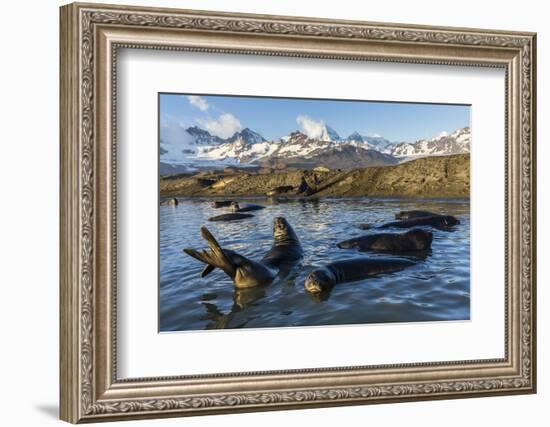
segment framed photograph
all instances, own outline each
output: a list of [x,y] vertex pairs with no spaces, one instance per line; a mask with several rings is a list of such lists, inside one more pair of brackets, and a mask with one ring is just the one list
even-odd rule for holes
[[71,423],[529,393],[536,392],[536,225],[535,140],[536,36],[532,33],[88,4],[72,4],[61,7],[61,215],[60,352],[61,418]]

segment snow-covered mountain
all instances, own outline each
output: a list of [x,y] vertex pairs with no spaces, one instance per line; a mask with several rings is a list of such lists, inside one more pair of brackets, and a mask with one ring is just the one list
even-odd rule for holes
[[390,154],[391,148],[395,143],[392,142],[378,135],[361,135],[359,132],[355,131],[347,137],[346,141],[351,144],[365,148],[372,149],[386,154]]
[[325,125],[320,139],[324,141],[337,141],[342,140],[340,136],[334,129],[327,125]]
[[391,148],[397,143],[392,142],[381,136],[377,135],[371,136],[373,135],[367,135],[362,138],[367,142],[368,142],[371,147],[376,150],[386,154],[391,154]]
[[326,125],[326,132],[321,133],[322,138],[311,138],[299,130],[276,140],[268,141],[263,138],[251,143],[238,140],[203,149],[198,157],[210,160],[219,159],[227,160],[232,159],[237,163],[244,163],[262,165],[267,165],[322,164],[326,166],[338,168],[348,168],[352,163],[356,167],[362,167],[397,163],[390,155],[382,155],[378,150],[373,150],[369,143],[358,137],[344,140],[333,130]]
[[207,146],[219,144],[226,142],[225,140],[217,136],[212,135],[207,131],[198,127],[199,126],[194,126],[186,129],[186,132],[191,136],[191,140],[194,145],[207,145]]
[[470,131],[468,127],[457,130],[450,134],[443,133],[429,140],[420,140],[413,143],[402,142],[398,143],[392,142],[378,135],[362,135],[358,132],[354,132],[345,139],[327,124],[311,137],[298,130],[276,140],[267,140],[259,133],[247,128],[235,133],[231,137],[224,139],[214,135],[203,129],[196,126],[186,129],[181,138],[182,142],[177,151],[178,160],[175,161],[174,146],[169,147],[161,140],[160,150],[161,174],[176,173],[206,168],[222,168],[228,166],[285,166],[307,167],[321,165],[333,168],[350,168],[394,164],[412,157],[453,154],[469,152],[470,144]]
[[470,152],[471,133],[469,127],[465,127],[455,131],[450,134],[443,132],[439,135],[433,138],[427,140],[423,139],[412,143],[403,143],[395,144],[391,149],[390,154],[398,158],[405,157],[415,157],[439,155],[446,155],[464,153]]

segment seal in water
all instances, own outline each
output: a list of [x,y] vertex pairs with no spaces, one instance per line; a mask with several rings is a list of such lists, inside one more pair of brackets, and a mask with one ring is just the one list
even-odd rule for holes
[[219,268],[223,271],[233,280],[235,287],[240,288],[247,288],[270,284],[278,274],[277,268],[272,268],[262,263],[251,260],[231,250],[223,249],[204,225],[201,229],[201,235],[208,242],[209,250],[197,251],[193,249],[184,249],[184,252],[207,265],[200,276],[204,277],[215,268]]
[[229,221],[240,220],[253,217],[255,216],[251,214],[237,213],[229,213],[227,214],[223,214],[212,217],[207,220],[212,221]]
[[[246,280],[241,280],[243,273],[237,274],[232,273],[233,269],[225,267],[216,258],[214,248],[219,246],[213,237],[205,227],[201,227],[201,234],[209,242],[210,250],[200,252],[192,249],[183,249],[187,254],[207,264],[201,273],[201,277],[205,277],[216,268],[220,268],[233,279],[236,287],[243,288],[271,283],[276,276],[280,277],[286,275],[303,257],[303,251],[297,235],[285,218],[281,217],[274,218],[273,227],[274,243],[270,249],[264,256],[259,263],[252,261],[232,251],[223,249],[222,251],[229,254],[227,262],[233,260],[246,266],[247,275],[257,279],[257,285],[243,286],[243,282],[248,284],[254,281],[249,278]],[[272,276],[269,280],[265,281],[265,271],[268,271]]]
[[228,207],[234,202],[230,200],[217,201],[215,200],[211,202],[211,205],[212,207],[218,209],[216,208]]
[[430,248],[434,236],[431,232],[420,229],[413,229],[404,233],[383,233],[367,235],[356,238],[343,241],[337,244],[340,249],[357,249],[361,251],[390,251],[394,252],[405,251],[423,251]]
[[395,214],[395,219],[402,220],[412,219],[416,218],[434,216],[441,216],[441,214],[431,212],[427,211],[416,210],[413,210],[409,211],[399,211],[401,212]]
[[394,227],[399,228],[410,228],[418,226],[431,226],[438,229],[447,229],[455,225],[460,224],[460,221],[456,218],[452,216],[448,215],[439,215],[435,216],[423,217],[406,220],[390,222],[382,225],[378,228],[390,228]]
[[262,259],[261,262],[267,265],[278,268],[282,270],[287,270],[291,268],[303,258],[303,250],[298,238],[292,227],[284,217],[276,217],[273,222],[273,232],[274,242],[272,246]]
[[319,269],[312,271],[307,277],[305,281],[305,288],[309,293],[317,294],[330,291],[334,285],[340,283],[357,281],[380,274],[397,272],[416,264],[411,261],[403,259],[381,258],[360,258],[340,261],[331,263]]
[[245,204],[241,206],[238,202],[232,202],[230,206],[233,213],[234,212],[246,212],[260,210],[265,208],[265,206],[263,206],[255,204]]
[[[279,269],[278,277],[285,277],[290,271],[303,257],[303,250],[296,234],[290,224],[282,217],[276,217],[273,222],[273,232],[274,242],[271,248],[263,257],[260,262],[268,266]],[[215,266],[207,264],[201,273],[201,277],[204,277],[214,270]]]
[[175,198],[167,198],[169,199],[165,199],[159,204],[163,205],[168,206],[177,206],[178,204],[178,200]]

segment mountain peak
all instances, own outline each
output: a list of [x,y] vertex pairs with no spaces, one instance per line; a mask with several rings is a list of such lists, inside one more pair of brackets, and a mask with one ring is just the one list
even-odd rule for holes
[[186,131],[193,139],[195,144],[202,145],[207,145],[220,144],[225,141],[221,138],[212,134],[206,130],[199,127],[195,125],[187,128]]
[[451,133],[447,132],[443,132],[429,139],[420,139],[413,143],[409,143],[403,142],[395,145],[391,150],[391,154],[396,157],[414,157],[438,155],[445,155],[465,153],[470,152],[470,148],[471,136],[469,127],[465,127],[456,130]]
[[323,134],[324,138],[320,138],[328,141],[336,141],[341,140],[341,138],[337,132],[331,127],[329,125],[325,125],[325,128]]
[[186,129],[187,132],[193,135],[194,134],[206,134],[211,135],[208,131],[201,128],[195,125],[193,126],[191,126]]
[[360,132],[354,131],[353,133],[349,135],[347,139],[350,141],[363,142],[364,140],[363,136],[358,133]]
[[234,142],[238,140],[242,140],[245,144],[252,144],[266,141],[265,138],[260,134],[254,131],[247,127],[241,130],[242,131],[235,132],[233,136],[228,139],[229,142]]

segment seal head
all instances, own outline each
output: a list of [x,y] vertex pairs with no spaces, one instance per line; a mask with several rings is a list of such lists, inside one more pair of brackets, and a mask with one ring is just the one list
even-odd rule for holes
[[304,286],[307,291],[314,294],[318,294],[329,290],[333,287],[336,282],[336,279],[334,275],[330,270],[326,268],[316,270],[312,271],[306,278]]
[[299,242],[298,238],[292,227],[284,217],[276,217],[273,221],[273,235],[275,243],[278,244],[292,243],[294,244]]

